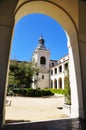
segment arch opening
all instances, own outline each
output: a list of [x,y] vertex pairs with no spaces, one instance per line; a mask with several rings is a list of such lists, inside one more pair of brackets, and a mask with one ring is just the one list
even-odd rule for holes
[[57,79],[54,79],[54,86],[57,90]]
[[[40,8],[38,8],[40,3],[40,1],[35,1],[33,2],[28,2],[27,4],[20,6],[22,7],[18,9],[20,10],[17,10],[15,17],[15,23],[22,17],[27,14],[38,13],[45,14],[53,18],[61,24],[65,30],[68,40],[69,55],[70,59],[70,78],[71,86],[71,90],[72,96],[71,94],[72,103],[71,112],[71,116],[75,117],[79,117],[80,116],[79,113],[80,115],[79,108],[78,110],[80,104],[79,103],[79,97],[78,97],[80,93],[77,91],[80,91],[77,86],[80,86],[81,89],[81,82],[80,71],[80,67],[79,65],[76,69],[77,64],[79,64],[79,56],[78,47],[77,34],[76,29],[73,23],[67,14],[61,9],[59,7],[52,4],[48,2],[42,1],[41,2],[42,7]],[[77,107],[76,108],[74,107],[75,105],[74,106],[75,102]],[[74,108],[76,110],[75,112],[77,113],[74,113]],[[75,60],[77,56],[77,61],[75,61]],[[79,84],[77,80],[80,79],[79,82]],[[75,92],[73,92],[73,89],[75,89]],[[48,7],[46,11],[45,8],[47,7]],[[22,9],[23,11],[21,14]],[[64,18],[64,20],[61,19]],[[76,86],[75,87],[75,88],[72,87]],[[50,11],[53,10],[52,12]],[[72,27],[72,31],[71,29]],[[73,97],[74,95],[74,99]]]
[[50,84],[50,88],[53,88],[53,80],[51,80]]
[[59,89],[62,89],[62,78],[59,78],[59,82],[58,80],[59,84]]
[[[45,78],[47,77],[43,75],[45,74],[40,75],[39,73],[36,74],[36,78],[37,80],[40,76],[40,80],[44,82],[44,79],[47,79]],[[57,89],[57,81],[54,82],[54,80],[51,81],[51,86],[48,87],[55,88]],[[39,63],[41,58],[43,58],[42,59],[42,63],[45,63],[45,61],[46,61],[48,60],[45,58],[45,56],[41,55],[41,57],[39,55]],[[52,72],[56,74],[57,74],[57,68],[55,68],[56,69]],[[36,88],[40,88],[39,87],[38,81],[37,83],[36,86],[37,84]],[[33,62],[35,62],[35,60],[36,59],[32,58]],[[54,66],[52,63],[53,68],[56,63],[56,61],[55,63],[54,61]],[[22,46],[22,43],[20,43],[20,46]],[[26,45],[25,41],[24,44],[25,45]],[[29,47],[30,49],[32,48],[30,47]],[[18,43],[17,40],[16,42]],[[20,34],[19,32],[18,34]],[[45,55],[45,53],[43,54]],[[46,118],[45,120],[47,120]],[[49,31],[50,31],[50,30],[49,29]],[[14,32],[14,34],[15,34],[15,33]],[[24,38],[24,35],[23,36]],[[62,38],[62,37],[61,36],[61,38]],[[57,39],[57,41],[58,41],[58,40]],[[30,42],[29,41],[29,43],[30,43]],[[30,45],[29,44],[29,46],[30,46]],[[33,46],[33,45],[32,44],[32,46]],[[17,46],[16,47],[17,49]],[[24,50],[24,47],[23,48]],[[67,47],[66,46],[66,48],[67,48]],[[52,50],[53,50],[53,49],[52,48]],[[43,50],[42,49],[42,51],[43,51]],[[22,50],[22,52],[23,52],[23,51]],[[28,55],[28,54],[27,53],[27,55]],[[56,58],[57,58],[57,57],[56,56]],[[15,60],[15,59],[14,58],[14,60]],[[20,61],[19,60],[19,62],[20,62]],[[47,62],[46,63],[46,65],[47,63]],[[43,68],[43,65],[42,66]],[[22,117],[21,116],[21,118],[22,118]],[[57,116],[57,118],[58,118],[58,117]],[[41,120],[41,119],[40,118],[40,120]],[[44,78],[43,77],[44,76]]]

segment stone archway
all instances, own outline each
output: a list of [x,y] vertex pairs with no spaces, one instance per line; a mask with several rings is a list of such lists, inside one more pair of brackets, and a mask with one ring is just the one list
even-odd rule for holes
[[[69,49],[70,66],[69,68],[70,76],[71,92],[71,98],[72,102],[71,111],[71,115],[72,117],[76,117],[83,116],[83,102],[81,102],[82,98],[82,89],[81,82],[80,69],[79,52],[78,47],[77,32],[76,27],[73,21],[69,15],[67,14],[65,10],[64,10],[59,6],[51,2],[41,1],[30,1],[32,2],[27,2],[25,3],[17,9],[15,16],[15,23],[21,18],[26,15],[28,14],[37,13],[45,14],[53,18],[62,25],[66,33],[68,42],[67,44]],[[77,65],[78,63],[78,67]],[[79,98],[80,96],[80,100]],[[80,110],[79,108],[80,106]]]
[[[15,25],[17,21],[18,22],[19,19],[28,14],[34,13],[38,13],[45,14],[53,18],[63,26],[67,35],[69,52],[70,64],[70,71],[69,71],[71,87],[71,98],[72,102],[71,111],[71,116],[74,117],[84,117],[83,106],[82,88],[81,79],[80,64],[79,55],[78,44],[77,31],[76,29],[78,25],[75,26],[75,23],[72,18],[71,15],[69,15],[67,11],[66,11],[67,6],[64,7],[66,7],[64,10],[63,7],[64,5],[62,3],[58,2],[58,4],[54,3],[53,0],[49,1],[41,0],[30,1],[24,2],[20,2],[18,6],[17,4],[18,0],[17,0],[15,4],[16,9],[15,13]],[[2,100],[0,103],[0,112],[2,116],[0,118],[0,123],[1,123],[3,119],[4,109],[3,111],[4,105],[4,103],[3,102],[6,83],[6,78],[8,65],[10,46],[10,40],[12,32],[12,28],[14,19],[11,15],[10,12],[14,11],[11,9],[12,10],[6,13],[10,14],[9,16],[3,17],[2,18],[1,22],[4,24],[1,24],[0,26],[2,27],[1,32],[0,34],[3,36],[1,41],[4,41],[1,43],[7,43],[5,47],[1,44],[0,48],[2,48],[1,52],[0,50],[0,55],[4,57],[4,62],[1,58],[0,63],[0,77],[1,83],[0,81],[0,86],[2,86],[1,93],[0,91],[0,96]],[[5,25],[2,21],[3,21],[4,18],[4,21],[9,20],[7,21],[8,25],[5,23]],[[71,6],[71,2],[66,1],[66,6],[68,2],[68,5],[70,2],[70,8]],[[4,34],[5,34],[8,40],[4,39]],[[10,5],[10,6],[14,7],[12,2]],[[11,17],[11,22],[9,19]],[[3,33],[2,35],[2,31],[3,29]],[[2,11],[3,13],[3,8]],[[4,5],[3,3],[2,5]],[[4,29],[3,27],[4,25]],[[3,73],[3,77],[2,75]]]

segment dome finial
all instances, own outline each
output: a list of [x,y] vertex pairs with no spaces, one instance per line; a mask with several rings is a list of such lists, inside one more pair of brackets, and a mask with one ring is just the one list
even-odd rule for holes
[[42,32],[40,36],[43,37]]
[[42,32],[39,39],[39,40],[42,39],[43,39],[43,37]]
[[46,49],[44,42],[45,44],[45,41],[43,37],[42,38],[42,33],[41,33],[38,44],[37,49],[43,50],[47,50],[47,47]]

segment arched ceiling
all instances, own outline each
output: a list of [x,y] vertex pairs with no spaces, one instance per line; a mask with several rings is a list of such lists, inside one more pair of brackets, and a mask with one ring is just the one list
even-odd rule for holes
[[44,14],[53,18],[58,22],[61,24],[64,29],[68,34],[70,38],[74,36],[73,35],[77,34],[76,26],[75,25],[71,18],[66,12],[66,11],[61,8],[55,4],[52,3],[47,1],[48,2],[44,1],[30,1],[32,2],[28,1],[30,2],[26,2],[19,7],[16,12],[15,17],[15,23],[24,16],[29,14],[36,13]]

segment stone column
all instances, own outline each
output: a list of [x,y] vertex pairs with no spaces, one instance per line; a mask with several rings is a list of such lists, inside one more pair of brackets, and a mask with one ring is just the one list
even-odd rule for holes
[[[80,70],[79,57],[78,50],[76,46],[78,46],[78,43],[76,42],[77,40],[75,34],[74,34],[72,38],[73,46],[71,47],[70,45],[69,50],[69,57],[70,61],[69,66],[69,76],[70,80],[71,96],[71,116],[77,118],[75,117],[79,117],[84,118],[83,109],[83,99],[82,88],[81,79],[80,74],[81,76]],[[75,62],[75,67],[74,65]]]
[[80,55],[81,73],[82,83],[83,97],[83,103],[84,115],[84,119],[86,119],[86,12],[85,14],[86,10],[86,1],[81,0],[83,1],[80,0],[79,3],[79,34],[78,32],[79,36],[79,45]]
[[0,3],[0,129],[2,126],[4,121],[5,111],[4,105],[5,103],[6,90],[7,84],[7,76],[8,70],[7,72],[8,68],[9,58],[10,49],[11,41],[12,33],[14,22],[13,16],[14,16],[15,9],[19,0],[7,0],[9,1],[5,0],[1,0]]
[[53,84],[52,82],[53,88],[54,89],[55,88],[54,85],[54,77],[52,80]]
[[64,76],[62,76],[62,89],[64,89]]
[[81,68],[82,80],[82,84],[83,94],[83,98],[84,112],[84,117],[86,120],[86,41],[79,41],[80,54],[81,60]]
[[4,120],[5,112],[5,106],[4,108],[5,102],[6,91],[7,85],[7,75],[8,71],[6,70],[8,70],[9,56],[10,51],[11,39],[13,27],[13,20],[11,18],[5,17],[0,16],[0,126],[1,128]]
[[65,69],[64,68],[64,64],[62,64],[62,73],[64,73]]
[[58,77],[56,75],[57,83],[57,90],[58,88]]

